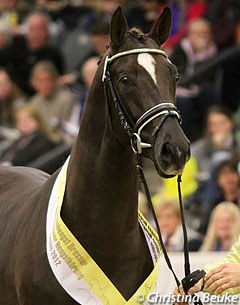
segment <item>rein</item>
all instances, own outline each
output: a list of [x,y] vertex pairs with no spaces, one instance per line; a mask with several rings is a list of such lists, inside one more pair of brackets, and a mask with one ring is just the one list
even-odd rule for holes
[[[167,117],[175,117],[181,125],[181,116],[176,106],[170,103],[161,103],[149,109],[144,113],[140,117],[135,123],[131,117],[130,117],[119,97],[112,81],[109,69],[109,65],[115,60],[121,57],[134,54],[147,53],[152,53],[159,54],[168,59],[166,54],[163,50],[155,49],[144,48],[140,49],[135,49],[119,53],[112,56],[107,56],[105,59],[102,78],[102,81],[104,85],[104,90],[111,121],[110,106],[110,102],[108,96],[108,92],[110,92],[115,107],[118,112],[121,124],[126,131],[130,139],[133,152],[136,154],[137,162],[137,166],[139,178],[143,185],[147,199],[149,207],[152,213],[165,260],[175,279],[177,286],[179,286],[180,282],[173,268],[162,238],[161,232],[152,202],[151,197],[142,166],[142,149],[147,148],[151,148],[152,144],[143,142],[141,138],[141,132],[148,124],[156,118],[160,116],[160,121],[152,133],[154,140],[157,134]],[[187,233],[183,209],[181,190],[181,175],[179,175],[177,179],[180,210],[184,241],[184,257],[185,263],[184,267],[185,271],[185,277],[182,282],[185,292],[199,280],[204,277],[203,271],[197,272],[197,276],[195,275],[196,271],[191,273],[190,268]],[[198,301],[194,301],[194,304],[198,305],[202,304],[200,300]]]

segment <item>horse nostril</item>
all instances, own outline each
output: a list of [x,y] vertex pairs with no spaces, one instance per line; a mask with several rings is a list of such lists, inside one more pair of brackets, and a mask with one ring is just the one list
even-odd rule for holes
[[161,156],[162,156],[162,160],[166,162],[167,161],[169,160],[169,156],[171,155],[171,150],[172,150],[170,145],[169,143],[165,143],[162,147]]
[[184,147],[185,149],[175,146],[169,145],[171,144],[167,142],[162,146],[161,155],[162,161],[166,163],[167,162],[173,162],[180,165],[180,164],[185,163],[189,160],[190,156],[190,146]]

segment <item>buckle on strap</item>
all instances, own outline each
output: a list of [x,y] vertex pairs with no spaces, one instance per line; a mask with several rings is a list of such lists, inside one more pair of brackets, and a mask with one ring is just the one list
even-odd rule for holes
[[140,135],[136,133],[133,133],[131,139],[131,145],[132,149],[135,154],[140,154],[142,153],[142,149],[145,148],[151,148],[152,146],[151,144],[142,142],[141,139]]

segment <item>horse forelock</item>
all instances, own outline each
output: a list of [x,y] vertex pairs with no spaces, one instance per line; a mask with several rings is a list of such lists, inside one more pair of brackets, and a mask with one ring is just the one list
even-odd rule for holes
[[127,36],[136,39],[134,40],[138,40],[141,44],[142,43],[146,42],[147,38],[147,35],[142,32],[142,31],[138,28],[135,27],[131,29],[127,32]]

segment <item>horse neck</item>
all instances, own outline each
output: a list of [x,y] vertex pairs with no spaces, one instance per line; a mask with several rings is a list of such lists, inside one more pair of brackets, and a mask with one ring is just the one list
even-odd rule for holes
[[67,177],[67,183],[64,203],[63,208],[63,216],[65,221],[75,235],[88,248],[95,248],[94,239],[99,246],[99,237],[103,244],[112,246],[107,251],[112,252],[115,246],[116,252],[119,245],[116,243],[121,243],[122,237],[133,236],[138,228],[137,206],[138,190],[138,186],[134,155],[129,146],[125,146],[120,144],[113,134],[109,121],[102,85],[95,81],[89,94],[89,98],[87,103],[78,138],[71,154]]

